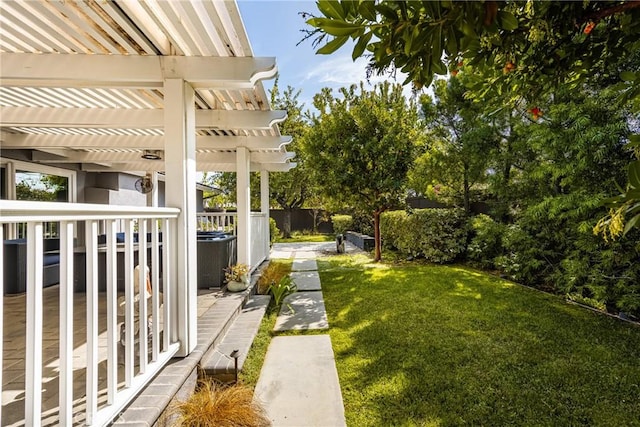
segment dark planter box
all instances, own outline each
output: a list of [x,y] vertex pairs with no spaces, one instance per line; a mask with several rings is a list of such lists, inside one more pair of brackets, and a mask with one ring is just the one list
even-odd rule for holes
[[373,237],[355,232],[347,231],[345,234],[346,240],[352,243],[359,248],[366,251],[372,251],[375,247],[375,241]]

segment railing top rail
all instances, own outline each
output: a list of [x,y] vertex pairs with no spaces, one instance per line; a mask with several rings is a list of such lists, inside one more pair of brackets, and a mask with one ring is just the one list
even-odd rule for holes
[[266,213],[258,212],[251,212],[251,216],[254,217],[264,217],[268,215]]
[[35,221],[45,221],[107,219],[170,218],[176,218],[181,211],[177,208],[156,208],[146,207],[73,203],[30,201],[1,200],[0,205],[0,223],[5,223]]
[[238,212],[209,212],[203,211],[205,212],[197,212],[196,215],[199,216],[236,216]]

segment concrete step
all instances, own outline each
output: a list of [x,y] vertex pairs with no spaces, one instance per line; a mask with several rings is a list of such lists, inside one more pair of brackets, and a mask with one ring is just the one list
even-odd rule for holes
[[225,383],[235,381],[235,360],[231,355],[234,350],[238,350],[238,372],[241,370],[250,348],[257,333],[270,301],[271,297],[264,295],[252,295],[233,322],[220,342],[203,356],[200,367],[206,376]]

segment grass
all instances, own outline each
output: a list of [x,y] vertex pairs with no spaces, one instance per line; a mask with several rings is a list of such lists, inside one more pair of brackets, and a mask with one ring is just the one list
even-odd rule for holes
[[366,257],[351,258],[343,256],[318,261],[326,306],[331,327],[330,331],[349,426],[537,425],[640,425],[640,328],[566,303],[558,297],[538,292],[471,269],[455,266],[432,266],[413,263],[399,265],[369,264]]
[[276,240],[277,243],[290,243],[313,242],[324,242],[335,241],[335,235],[327,234],[310,234],[297,232],[293,232],[291,238],[286,238],[278,237]]

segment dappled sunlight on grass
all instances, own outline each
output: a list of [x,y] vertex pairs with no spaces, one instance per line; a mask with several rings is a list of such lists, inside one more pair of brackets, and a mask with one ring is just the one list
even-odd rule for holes
[[544,419],[555,425],[633,425],[640,417],[640,362],[636,356],[640,344],[640,329],[565,303],[561,298],[518,286],[505,280],[464,267],[415,264],[390,265],[372,264],[361,257],[342,261],[334,259],[318,262],[348,423],[355,426],[406,425],[537,425]]
[[475,299],[481,299],[482,295],[474,289],[466,285],[462,282],[458,281],[459,282],[455,282],[455,292],[452,293],[455,295],[465,297],[471,297]]

